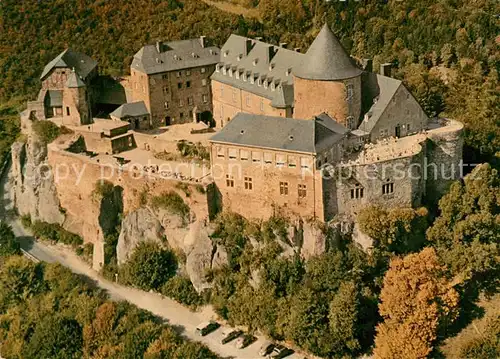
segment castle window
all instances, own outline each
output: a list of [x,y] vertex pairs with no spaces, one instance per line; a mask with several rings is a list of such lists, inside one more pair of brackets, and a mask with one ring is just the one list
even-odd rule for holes
[[356,199],[363,198],[364,196],[364,189],[361,185],[357,184],[355,187],[350,190],[350,193],[351,199]]
[[177,77],[181,77],[182,72],[180,71],[179,70],[176,74]]
[[288,182],[280,182],[280,195],[288,195]]
[[298,197],[301,198],[305,198],[307,194],[307,189],[305,184],[299,184],[298,187]]
[[66,107],[66,110],[67,116],[70,116],[70,108],[68,107]]
[[224,158],[225,156],[225,148],[221,147],[217,147],[217,157],[220,158]]
[[277,154],[276,157],[276,166],[279,167],[283,167],[285,166],[285,162],[286,156],[281,154]]
[[346,98],[347,100],[351,100],[353,97],[353,85],[351,84],[347,84],[346,89]]
[[208,96],[207,94],[203,94],[202,97],[202,99],[203,103],[207,103],[208,101]]
[[169,92],[169,88],[165,86],[164,88],[163,86],[163,91],[164,95],[168,94]]
[[347,127],[352,130],[353,129],[355,129],[355,124],[354,117],[350,116],[348,117],[347,118]]
[[247,150],[240,150],[240,159],[243,161],[247,161],[249,157],[249,154]]
[[226,174],[226,186],[229,187],[233,188],[234,186],[234,177],[228,174]]
[[244,177],[244,186],[245,190],[252,190],[253,188],[253,182],[251,177]]
[[188,97],[187,100],[188,105],[192,105],[193,103],[193,98],[192,97]]
[[288,156],[288,167],[293,168],[297,167],[296,166],[296,157],[294,156]]
[[408,132],[410,132],[410,127],[411,129],[409,122],[406,126],[407,133]]
[[207,84],[207,80],[206,79],[202,79],[201,84],[202,82],[202,86],[206,86]]
[[164,104],[165,109],[169,109],[169,102],[165,101]]
[[252,151],[252,162],[256,163],[260,163],[262,159],[262,155],[261,152]]
[[177,84],[178,88],[178,89],[182,89],[182,83],[180,82]]
[[272,153],[266,153],[268,152],[264,153],[264,163],[267,164],[272,164],[272,161],[273,157]]
[[201,73],[205,73],[206,72],[206,68],[204,67],[203,66],[200,70]]
[[308,169],[310,166],[310,160],[308,158],[302,157],[300,160],[301,164],[301,168],[304,169]]
[[191,87],[191,82],[189,81],[186,82],[186,87],[189,88]]
[[229,156],[228,154],[229,159],[236,160],[237,158],[238,151],[235,149],[229,149]]
[[190,76],[191,75],[191,71],[190,70],[186,70],[186,76]]
[[162,77],[163,80],[167,80],[168,79],[168,75],[167,74],[163,74]]
[[390,194],[394,192],[394,184],[393,182],[389,182],[391,180],[387,180],[388,182],[382,186],[382,193],[383,195]]
[[182,112],[181,111],[179,116],[181,120],[182,119],[184,118],[184,113]]
[[[220,66],[218,63],[216,66],[216,72],[220,72]],[[202,74],[204,72],[203,69],[205,68],[202,68]]]

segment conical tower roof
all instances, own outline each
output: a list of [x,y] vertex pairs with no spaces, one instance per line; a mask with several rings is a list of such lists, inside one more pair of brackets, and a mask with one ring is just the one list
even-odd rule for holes
[[342,80],[358,76],[363,72],[354,63],[337,38],[326,23],[325,24],[307,51],[300,66],[294,70],[294,75],[300,78],[314,80]]
[[87,86],[85,84],[76,73],[74,69],[73,70],[70,74],[66,83],[66,87],[71,88],[79,88]]

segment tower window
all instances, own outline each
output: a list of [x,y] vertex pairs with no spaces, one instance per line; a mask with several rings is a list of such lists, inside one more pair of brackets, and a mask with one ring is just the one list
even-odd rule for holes
[[70,108],[68,107],[66,107],[66,110],[67,116],[70,116]]
[[385,194],[390,194],[394,192],[394,183],[387,180],[388,182],[382,186],[382,194],[387,195]]
[[178,88],[178,89],[182,89],[182,83],[180,82],[177,84]]
[[350,193],[351,199],[359,199],[364,197],[364,189],[361,185],[357,184],[355,187],[350,190]]
[[346,98],[347,100],[351,100],[353,97],[353,85],[351,84],[347,84],[346,89]]
[[280,195],[288,195],[288,182],[280,182]]
[[190,88],[191,87],[191,83],[192,82],[188,81],[186,83],[186,88]]
[[245,190],[252,190],[253,188],[253,182],[251,177],[244,177],[244,186]]

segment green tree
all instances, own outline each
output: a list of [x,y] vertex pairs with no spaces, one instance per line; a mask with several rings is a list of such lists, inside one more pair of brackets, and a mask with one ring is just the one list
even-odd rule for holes
[[81,358],[82,347],[83,343],[82,333],[82,329],[76,320],[62,317],[55,313],[42,318],[40,322],[36,324],[33,334],[29,340],[23,353],[23,357],[29,359],[56,359]]
[[155,242],[140,242],[130,257],[120,270],[120,277],[126,282],[145,290],[159,290],[169,279],[175,275],[177,268],[177,261],[175,255],[171,250],[163,249]]
[[12,255],[16,255],[21,253],[20,246],[19,242],[17,241],[14,233],[11,227],[7,223],[0,221],[0,257],[3,257]]

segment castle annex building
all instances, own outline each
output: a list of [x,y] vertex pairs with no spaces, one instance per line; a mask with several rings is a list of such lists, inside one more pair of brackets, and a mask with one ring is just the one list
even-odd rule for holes
[[360,208],[372,204],[391,206],[419,206],[426,196],[437,197],[451,180],[457,178],[462,153],[461,124],[444,120],[430,120],[410,92],[399,80],[360,69],[348,55],[329,27],[325,24],[307,52],[303,54],[259,41],[232,35],[222,48],[220,60],[212,77],[214,118],[222,130],[211,138],[212,171],[224,205],[248,217],[267,217],[273,215],[277,207],[286,212],[327,221],[336,217],[355,215]]

